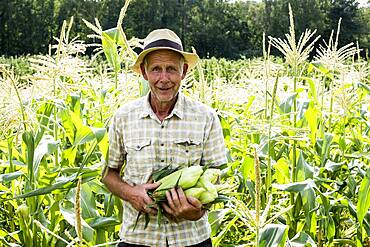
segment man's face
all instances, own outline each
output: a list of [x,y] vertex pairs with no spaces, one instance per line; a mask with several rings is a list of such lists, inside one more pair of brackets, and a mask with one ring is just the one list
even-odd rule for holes
[[165,103],[174,102],[180,87],[181,81],[185,77],[188,65],[183,63],[182,57],[179,53],[169,50],[158,50],[148,54],[146,57],[146,65],[142,64],[141,68],[143,76],[148,82],[151,89],[151,98],[154,102],[151,103],[158,104]]

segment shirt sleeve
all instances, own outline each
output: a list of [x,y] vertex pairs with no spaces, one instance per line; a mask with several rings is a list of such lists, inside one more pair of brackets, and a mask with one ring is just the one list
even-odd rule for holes
[[120,123],[117,116],[114,116],[111,123],[108,134],[109,142],[109,151],[108,162],[107,166],[111,168],[122,168],[123,165],[126,158],[126,153],[124,147],[123,138],[120,126]]
[[212,116],[210,121],[206,128],[207,128],[206,132],[209,135],[205,137],[205,140],[202,157],[201,164],[202,165],[212,164],[212,166],[219,166],[227,163],[226,149],[225,147],[224,138],[221,125],[216,112],[212,111]]

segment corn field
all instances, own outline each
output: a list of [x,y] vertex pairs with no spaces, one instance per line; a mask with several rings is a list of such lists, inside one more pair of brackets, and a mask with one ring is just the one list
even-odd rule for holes
[[[226,191],[229,200],[214,204],[210,209],[208,215],[212,230],[213,246],[290,246],[294,247],[315,246],[370,246],[370,62],[359,57],[360,48],[353,43],[339,48],[340,22],[325,45],[315,48],[314,44],[320,38],[311,30],[299,35],[294,32],[293,15],[290,11],[290,26],[285,39],[264,36],[261,45],[264,57],[234,61],[211,59],[203,60],[183,81],[182,90],[186,95],[209,105],[217,110],[222,126],[228,153],[228,163],[222,169],[222,183],[227,184]],[[86,23],[94,33],[92,37],[101,39],[101,44],[88,44],[69,35],[73,20],[64,23],[61,33],[47,55],[30,56],[23,59],[19,69],[15,60],[0,59],[0,113],[0,242],[2,246],[113,246],[119,241],[118,233],[122,218],[122,202],[110,193],[101,182],[101,175],[107,159],[108,147],[107,130],[112,116],[120,105],[148,93],[148,86],[142,78],[130,71],[129,66],[137,56],[133,49],[142,45],[140,38],[127,39],[122,29],[122,22],[127,6],[122,9],[116,28],[102,31],[99,23]],[[84,57],[86,49],[95,46],[95,57]],[[277,49],[283,57],[279,58],[270,55],[271,49]]]

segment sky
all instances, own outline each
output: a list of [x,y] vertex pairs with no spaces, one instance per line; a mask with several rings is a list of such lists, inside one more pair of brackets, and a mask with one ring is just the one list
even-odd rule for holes
[[369,5],[368,2],[368,0],[358,0],[356,1],[360,3],[360,6],[364,6]]

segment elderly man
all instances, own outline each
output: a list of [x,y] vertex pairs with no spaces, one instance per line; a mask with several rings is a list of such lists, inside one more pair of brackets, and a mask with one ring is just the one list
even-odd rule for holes
[[[108,189],[123,200],[123,221],[120,233],[121,241],[120,246],[212,246],[210,238],[210,228],[207,218],[207,214],[198,200],[192,197],[186,197],[181,188],[175,188],[165,194],[169,203],[162,205],[169,218],[176,218],[176,222],[167,219],[159,226],[156,221],[156,209],[148,206],[153,202],[146,192],[159,186],[150,182],[150,177],[153,171],[170,164],[175,166],[187,164],[202,165],[211,163],[217,166],[226,163],[225,149],[221,126],[215,111],[209,107],[199,102],[191,100],[182,94],[180,90],[181,83],[188,71],[194,68],[199,59],[195,53],[184,52],[181,41],[175,33],[167,29],[159,29],[151,32],[144,41],[144,48],[131,68],[134,72],[139,73],[149,82],[150,92],[147,96],[131,102],[121,107],[114,116],[109,131],[109,151],[108,170],[103,180]],[[150,213],[150,220],[148,225],[145,229],[145,217],[140,217],[137,226],[134,227],[138,212]],[[122,179],[120,173],[122,166],[124,170]]]

